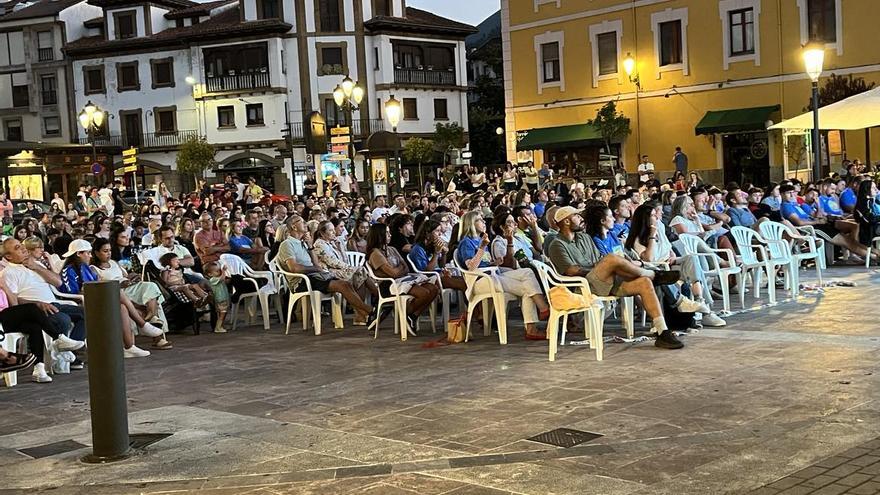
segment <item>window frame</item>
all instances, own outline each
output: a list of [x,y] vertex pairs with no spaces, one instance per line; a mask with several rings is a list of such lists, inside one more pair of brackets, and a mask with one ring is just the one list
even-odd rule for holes
[[[131,9],[133,10],[128,10],[113,12],[114,32],[114,39],[128,39],[138,37],[137,20],[137,10]],[[128,36],[120,36],[120,18],[132,17],[132,34]]]
[[[434,120],[448,121],[449,117],[448,98],[434,98],[433,100]],[[438,115],[438,103],[442,102],[442,115]]]
[[[372,0],[371,4],[372,10],[372,16],[376,17],[380,15],[387,17],[394,17],[394,0]],[[387,13],[381,14],[377,14],[378,10],[376,6],[380,4],[384,4],[387,8]]]
[[[263,103],[247,103],[245,107],[246,127],[265,127],[265,122],[264,107]],[[259,108],[259,121],[253,120],[252,122],[250,113],[251,109],[256,109]]]
[[[761,9],[761,0],[720,0],[719,5],[719,14],[722,25],[722,46],[723,68],[727,71],[732,63],[748,61],[752,61],[756,67],[761,65],[761,31],[760,27]],[[730,13],[735,11],[751,9],[753,14],[753,53],[738,55],[732,55],[732,35],[730,26],[731,22]]]
[[[676,71],[681,71],[684,76],[689,76],[689,60],[688,39],[687,35],[688,29],[688,8],[685,7],[677,9],[668,8],[662,11],[652,13],[651,18],[654,46],[654,59],[656,66],[656,78],[660,79],[662,73]],[[662,65],[661,44],[662,40],[661,31],[661,27],[665,22],[680,21],[679,41],[680,45],[680,63]]]
[[[592,62],[592,87],[597,88],[600,80],[616,80],[622,83],[621,59],[622,49],[623,24],[622,20],[613,20],[595,24],[590,26],[588,32],[591,46]],[[617,71],[614,73],[600,74],[600,65],[599,36],[616,33],[616,65]]]
[[[56,105],[58,101],[58,84],[57,75],[53,73],[39,74],[39,81],[40,101],[42,106]],[[45,96],[50,91],[55,94],[53,95],[54,101],[50,102],[47,102]],[[51,90],[47,90],[45,82],[50,79],[53,81]]]
[[[150,59],[152,89],[175,87],[176,83],[174,73],[174,61],[173,57],[166,57],[168,58],[156,59]],[[169,68],[169,82],[161,82],[157,81],[157,66],[167,64]]]
[[[106,94],[106,82],[105,65],[93,65],[91,66],[83,66],[82,70],[83,74],[83,85],[84,95],[99,94]],[[90,87],[89,74],[94,71],[100,72],[101,88],[97,89]]]
[[[343,0],[314,0],[314,14],[315,32],[320,33],[341,33],[346,32],[345,19],[345,12]],[[335,30],[331,28],[325,29],[322,21],[326,18],[330,18],[331,17],[321,15],[321,8],[323,4],[329,5],[331,1],[337,5],[338,19],[339,24],[337,29]]]
[[[41,128],[43,137],[49,137],[49,138],[62,136],[63,131],[61,117],[58,115],[48,115],[42,117],[41,122]],[[51,133],[48,131],[48,127],[45,122],[49,119],[56,119],[58,123],[57,132]]]
[[[843,19],[842,4],[841,0],[827,0],[834,2],[835,20],[835,30],[836,40],[833,42],[825,42],[824,45],[826,49],[836,50],[837,56],[842,56],[844,52],[843,37]],[[799,11],[800,17],[801,44],[806,45],[810,43],[809,22],[809,0],[796,0]]]
[[[141,87],[139,68],[139,62],[136,60],[133,61],[116,63],[117,83],[117,92],[120,93],[130,91],[140,91]],[[123,70],[133,67],[136,80],[136,85],[123,85]]]
[[[557,41],[551,41],[540,45],[541,49],[541,81],[543,84],[554,83],[558,83],[561,79],[560,69],[561,61],[561,50]],[[546,48],[550,47],[555,47],[555,58],[546,58],[548,54]],[[548,76],[548,63],[552,70],[551,69],[552,75]]]
[[[319,76],[336,76],[348,74],[349,69],[348,56],[348,43],[344,41],[339,42],[315,42],[317,72]],[[342,64],[342,68],[340,72],[324,72],[324,49],[341,49]]]
[[[751,8],[745,8],[728,11],[729,23],[727,30],[730,37],[730,42],[729,53],[730,57],[734,57],[754,54],[754,10]],[[737,51],[734,46],[734,35],[738,30],[742,41],[742,49]],[[751,37],[749,37],[748,26],[752,26]],[[751,13],[752,19],[748,20],[745,15]],[[736,15],[740,16],[739,23],[734,18]]]
[[[219,105],[217,107],[218,129],[236,129],[235,112],[235,105]],[[231,124],[224,125],[221,118],[221,114],[227,111],[231,111]]]
[[[157,135],[164,135],[175,134],[179,131],[177,123],[177,106],[167,106],[163,107],[153,107],[154,125],[154,133]],[[169,113],[170,111],[172,118],[172,129],[170,130],[161,129],[161,123],[160,114]]]
[[[11,118],[3,119],[3,136],[5,140],[15,142],[25,142],[24,135],[23,120],[19,117],[15,118]],[[10,139],[9,135],[10,123],[17,123],[17,126],[19,134],[19,139]]]
[[[538,94],[543,94],[544,89],[553,88],[558,88],[560,92],[565,92],[565,74],[564,51],[564,31],[558,31],[554,32],[549,31],[535,36],[533,41],[536,61],[537,90]],[[554,42],[558,43],[559,50],[558,69],[559,79],[556,81],[544,82],[544,76],[543,53],[542,46]]]
[[[410,121],[415,120],[419,120],[418,113],[418,98],[404,97],[401,101],[401,108],[403,115],[401,120],[408,120]],[[407,103],[413,104],[414,108],[414,115],[410,116],[406,111]]]
[[270,0],[275,3],[275,7],[277,10],[277,16],[270,17],[266,17],[264,10],[264,3],[268,0],[256,0],[255,5],[257,13],[257,20],[276,19],[283,20],[285,15],[283,1],[281,0]]
[[[21,85],[16,85],[12,84],[11,89],[12,107],[17,109],[30,107],[31,101],[29,87],[27,84]],[[24,100],[20,100],[23,94]]]

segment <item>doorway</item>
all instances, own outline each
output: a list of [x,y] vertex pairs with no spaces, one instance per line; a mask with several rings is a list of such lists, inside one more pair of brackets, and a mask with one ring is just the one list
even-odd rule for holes
[[140,146],[142,133],[141,118],[141,110],[131,110],[129,111],[120,111],[121,129],[125,147],[136,147]]
[[768,132],[732,134],[722,135],[724,158],[724,183],[736,182],[741,185],[745,183],[750,183],[761,186],[768,184],[770,180],[768,136]]

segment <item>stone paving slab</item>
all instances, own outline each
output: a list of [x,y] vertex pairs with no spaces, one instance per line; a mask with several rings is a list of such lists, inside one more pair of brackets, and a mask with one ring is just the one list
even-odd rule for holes
[[[174,350],[126,362],[131,431],[175,433],[128,461],[108,466],[83,465],[77,460],[87,449],[30,460],[15,449],[68,440],[90,445],[86,372],[58,376],[50,386],[21,381],[17,387],[0,391],[0,494],[22,493],[25,486],[53,494],[201,493],[538,494],[560,493],[657,494],[710,493],[867,493],[879,486],[880,455],[872,444],[880,435],[879,371],[880,332],[865,294],[880,289],[874,270],[832,268],[825,279],[846,278],[859,284],[857,288],[832,288],[772,307],[730,316],[729,326],[684,336],[687,348],[674,352],[655,349],[651,343],[606,345],[605,361],[597,362],[587,346],[561,346],[556,363],[547,363],[547,343],[523,341],[517,317],[512,318],[509,345],[499,346],[495,337],[478,336],[467,344],[425,349],[421,345],[438,337],[429,333],[401,342],[386,327],[375,341],[361,329],[327,330],[320,337],[298,331],[286,336],[276,323],[268,333],[254,325],[226,335],[174,335]],[[568,449],[559,449],[525,440],[558,426],[603,434],[603,438]],[[618,323],[609,321],[606,334],[623,335]]]

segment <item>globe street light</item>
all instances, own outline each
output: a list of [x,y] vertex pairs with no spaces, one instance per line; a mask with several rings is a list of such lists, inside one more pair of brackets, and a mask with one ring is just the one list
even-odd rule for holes
[[803,55],[805,70],[812,83],[813,130],[811,135],[813,156],[813,181],[819,180],[821,169],[821,152],[819,122],[819,100],[818,95],[819,91],[818,84],[819,79],[823,71],[824,57],[824,46],[816,44],[805,47]]
[[79,122],[86,132],[89,141],[92,146],[92,152],[93,164],[97,162],[95,139],[96,132],[100,130],[105,117],[105,112],[95,105],[89,100],[78,115]]

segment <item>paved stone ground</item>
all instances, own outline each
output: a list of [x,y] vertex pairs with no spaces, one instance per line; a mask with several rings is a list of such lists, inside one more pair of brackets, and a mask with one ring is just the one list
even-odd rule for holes
[[[387,325],[376,342],[361,329],[327,330],[319,337],[298,331],[286,337],[277,323],[266,333],[254,325],[226,335],[174,336],[175,349],[126,363],[131,431],[135,433],[174,433],[129,460],[101,467],[78,462],[91,445],[86,372],[60,376],[50,385],[31,384],[23,375],[18,387],[0,390],[0,494],[13,493],[93,494],[161,493],[254,494],[558,494],[873,493],[878,486],[880,391],[876,370],[880,356],[880,332],[874,314],[877,273],[857,268],[836,268],[826,272],[826,279],[856,281],[858,288],[831,287],[823,294],[806,294],[798,301],[731,316],[728,327],[685,336],[687,347],[679,352],[655,349],[651,343],[607,344],[603,363],[586,346],[561,346],[556,363],[547,362],[547,344],[525,341],[515,317],[508,346],[499,346],[496,339],[479,336],[468,344],[430,348],[421,345],[438,337],[427,332],[402,344]],[[601,437],[566,450],[525,439],[558,427],[599,433]],[[18,450],[63,442],[55,454],[33,459]],[[610,334],[621,332],[612,322]]]

